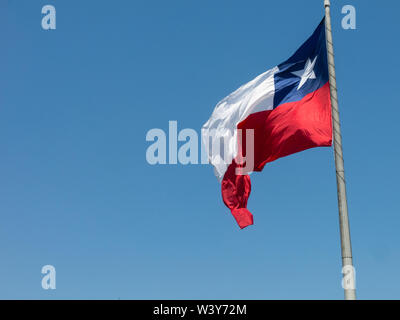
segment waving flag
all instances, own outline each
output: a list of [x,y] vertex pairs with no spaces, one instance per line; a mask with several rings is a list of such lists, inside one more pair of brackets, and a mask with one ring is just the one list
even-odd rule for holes
[[[279,158],[314,147],[331,146],[332,138],[331,106],[325,32],[325,19],[320,24],[309,39],[288,60],[265,72],[241,87],[217,104],[210,118],[202,127],[202,140],[216,175],[221,183],[222,195],[225,204],[230,210],[241,229],[253,223],[253,216],[247,208],[247,202],[251,189],[249,173],[253,171],[261,171],[266,164]],[[244,164],[243,160],[252,156],[251,170],[246,169],[248,163]],[[247,154],[248,149],[252,150],[252,155]],[[248,136],[247,132],[254,134]],[[250,142],[251,148],[247,148]]]

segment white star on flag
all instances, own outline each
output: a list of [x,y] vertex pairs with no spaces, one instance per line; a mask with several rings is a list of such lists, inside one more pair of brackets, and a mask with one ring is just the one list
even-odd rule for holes
[[298,90],[306,83],[308,79],[316,79],[316,76],[314,72],[314,67],[318,56],[316,56],[312,62],[310,61],[312,60],[308,59],[305,66],[303,70],[301,70],[293,72],[291,73],[301,78],[299,85],[297,89]]

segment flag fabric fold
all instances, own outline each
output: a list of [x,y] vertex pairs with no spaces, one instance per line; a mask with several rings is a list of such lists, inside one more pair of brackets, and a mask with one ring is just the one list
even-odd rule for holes
[[253,216],[247,208],[247,202],[251,191],[250,172],[261,171],[268,162],[311,148],[332,145],[332,131],[331,108],[325,33],[325,20],[323,19],[312,35],[288,60],[265,72],[241,87],[217,104],[209,120],[202,127],[202,140],[210,162],[214,167],[214,171],[221,184],[222,197],[225,204],[231,211],[240,228],[253,224]]

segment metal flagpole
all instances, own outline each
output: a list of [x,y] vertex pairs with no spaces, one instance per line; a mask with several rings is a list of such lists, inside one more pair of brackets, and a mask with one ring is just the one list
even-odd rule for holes
[[352,253],[348,212],[346,193],[346,189],[342,148],[342,143],[338,105],[336,81],[334,57],[331,23],[330,8],[330,0],[324,0],[325,12],[325,21],[328,63],[332,111],[333,135],[337,186],[339,217],[340,229],[342,264],[343,268],[342,271],[344,274],[342,283],[344,288],[345,300],[356,300],[355,281],[355,274],[352,259]]

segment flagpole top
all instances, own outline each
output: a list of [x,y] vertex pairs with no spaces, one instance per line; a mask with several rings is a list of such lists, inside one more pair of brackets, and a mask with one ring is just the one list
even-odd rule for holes
[[326,7],[330,7],[330,0],[324,0],[324,6]]

